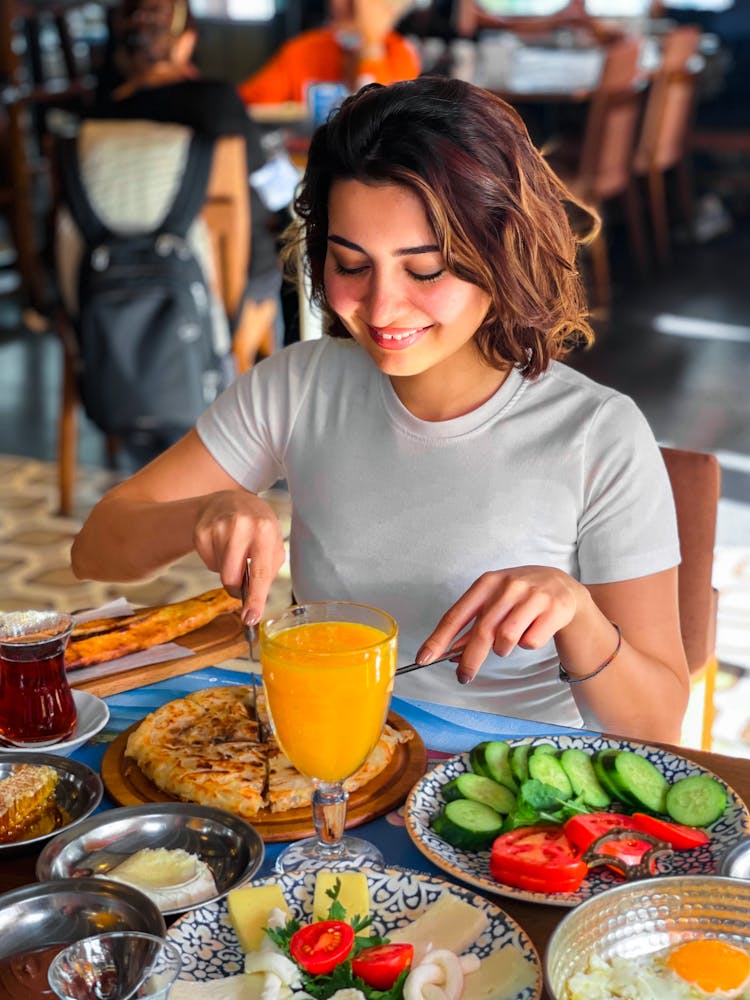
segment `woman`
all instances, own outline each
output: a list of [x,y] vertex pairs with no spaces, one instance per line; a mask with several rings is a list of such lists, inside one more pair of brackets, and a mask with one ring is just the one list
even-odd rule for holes
[[[234,86],[226,81],[203,78],[192,61],[197,35],[186,0],[125,0],[113,18],[114,58],[122,80],[109,97],[97,106],[94,117],[109,119],[140,119],[180,124],[213,138],[229,135],[242,135],[246,142],[249,175],[263,166],[265,161],[259,128],[248,116]],[[269,213],[251,186],[251,240],[245,321],[259,331],[257,340],[261,342],[263,332],[275,326],[281,278],[275,242],[269,227]]]
[[400,657],[428,662],[456,644],[466,645],[456,674],[443,664],[399,678],[397,693],[573,726],[586,719],[605,730],[635,737],[677,741],[689,685],[678,623],[676,566],[679,556],[672,496],[660,452],[642,415],[631,401],[559,364],[574,343],[591,338],[575,261],[577,246],[565,213],[566,191],[533,147],[518,115],[504,101],[461,81],[425,77],[408,83],[362,89],[315,135],[296,211],[309,258],[313,293],[328,317],[330,336],[279,352],[229,389],[182,442],[100,502],[73,545],[75,574],[123,581],[153,573],[192,548],[236,590],[247,555],[252,559],[251,587],[243,614],[256,623],[284,554],[279,525],[257,492],[285,477],[292,495],[291,571],[298,601],[333,598],[367,602],[391,611],[400,624]]

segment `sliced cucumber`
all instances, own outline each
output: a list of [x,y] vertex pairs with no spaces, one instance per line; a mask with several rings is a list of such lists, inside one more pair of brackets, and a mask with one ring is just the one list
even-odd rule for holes
[[652,812],[664,813],[666,809],[666,795],[669,788],[669,783],[662,773],[646,758],[634,752],[621,751],[613,758],[614,766],[614,782],[636,802]]
[[457,799],[446,804],[442,811],[433,818],[431,825],[434,832],[445,841],[461,849],[476,850],[488,847],[503,829],[503,817],[485,804],[465,799]]
[[460,775],[442,787],[442,793],[446,802],[463,798],[486,804],[499,813],[507,814],[516,806],[516,796],[510,789],[489,778],[472,773],[466,773]]
[[530,744],[521,744],[511,749],[510,761],[511,770],[519,786],[529,778],[528,761],[532,748]]
[[596,808],[604,808],[610,804],[611,797],[598,780],[594,768],[591,756],[585,750],[574,748],[568,748],[561,753],[560,762],[571,784],[574,795],[580,797],[586,804]]
[[597,752],[593,759],[595,773],[600,783],[613,799],[626,805],[634,806],[640,803],[631,796],[622,788],[616,773],[614,761],[620,751],[613,749],[606,749]]
[[517,791],[518,786],[510,767],[510,745],[504,741],[484,741],[473,748],[470,754],[470,764],[473,771],[478,774],[490,778],[513,791]]
[[530,776],[554,788],[565,798],[571,797],[573,793],[572,785],[558,758],[547,752],[538,752],[536,748],[529,758],[529,770]]
[[666,793],[666,812],[675,822],[690,826],[707,826],[723,815],[727,805],[727,797],[725,788],[713,778],[707,775],[694,775],[677,780]]
[[555,756],[557,755],[557,748],[553,744],[541,743],[532,747],[534,753],[543,754],[547,754]]

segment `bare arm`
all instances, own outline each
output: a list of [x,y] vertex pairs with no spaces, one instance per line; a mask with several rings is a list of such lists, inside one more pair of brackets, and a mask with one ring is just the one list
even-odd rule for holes
[[484,574],[448,612],[420,650],[430,659],[446,649],[466,627],[467,646],[456,674],[464,684],[476,674],[491,648],[499,655],[506,655],[516,646],[529,649],[541,648],[553,637],[562,663],[572,677],[587,675],[610,656],[618,640],[612,622],[618,623],[624,636],[619,654],[599,676],[570,686],[579,707],[591,709],[605,731],[636,738],[678,743],[689,691],[689,678],[679,630],[676,569],[618,583],[585,587],[560,570],[531,566]]
[[238,593],[246,558],[251,557],[251,585],[244,618],[259,621],[271,584],[285,558],[280,526],[270,506],[234,481],[213,458],[193,430],[180,441],[140,471],[105,495],[92,511],[74,541],[71,553],[73,572],[80,578],[119,581],[139,580],[158,572],[195,548],[208,568],[220,574],[223,586]]

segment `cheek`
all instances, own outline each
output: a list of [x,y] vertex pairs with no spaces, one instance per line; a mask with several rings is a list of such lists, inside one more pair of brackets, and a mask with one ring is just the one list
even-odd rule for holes
[[330,308],[339,315],[347,315],[357,303],[357,298],[354,292],[354,282],[343,278],[331,269],[326,268],[324,279],[326,296]]

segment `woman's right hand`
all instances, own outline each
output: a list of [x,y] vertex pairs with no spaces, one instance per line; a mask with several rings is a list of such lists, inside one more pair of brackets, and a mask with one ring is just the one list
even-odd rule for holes
[[248,625],[256,625],[262,616],[270,588],[286,557],[283,538],[279,521],[270,505],[255,494],[237,490],[224,490],[206,495],[195,524],[194,543],[196,551],[209,569],[220,574],[222,584],[231,593],[239,595],[247,558],[251,560],[248,594],[242,610],[243,621]]

